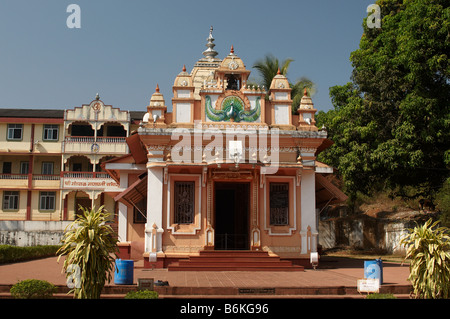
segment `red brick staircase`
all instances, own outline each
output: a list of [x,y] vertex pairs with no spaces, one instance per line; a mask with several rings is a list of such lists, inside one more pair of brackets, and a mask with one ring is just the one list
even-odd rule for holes
[[177,263],[173,263],[168,266],[168,271],[304,271],[304,267],[296,265],[293,265],[291,261],[281,260],[279,256],[269,255],[269,253],[265,251],[242,251],[238,250],[232,251],[220,251],[206,250],[200,252],[199,256],[192,256],[187,260],[181,260]]

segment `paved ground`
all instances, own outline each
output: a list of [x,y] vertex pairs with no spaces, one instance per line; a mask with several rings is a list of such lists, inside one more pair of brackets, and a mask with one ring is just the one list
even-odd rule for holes
[[[346,287],[356,287],[358,279],[364,278],[364,260],[359,260],[336,257],[323,256],[318,270],[307,269],[303,272],[270,272],[224,271],[217,272],[211,271],[168,271],[164,269],[152,269],[138,268],[141,264],[137,262],[134,271],[134,280],[136,284],[138,278],[152,278],[156,280],[168,281],[171,287],[196,287],[213,288],[228,287],[251,288],[270,288]],[[56,285],[65,285],[66,281],[65,275],[62,271],[63,260],[58,261],[56,257],[4,265],[0,265],[0,285],[12,284],[25,279],[37,279],[46,280]],[[407,279],[409,275],[409,266],[397,263],[383,262],[383,286],[408,286],[411,284]]]

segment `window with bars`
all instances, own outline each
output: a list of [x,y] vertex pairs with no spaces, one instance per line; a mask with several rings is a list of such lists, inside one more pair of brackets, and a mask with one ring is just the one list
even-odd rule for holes
[[270,183],[270,225],[289,225],[289,183]]
[[22,138],[23,124],[8,124],[8,135],[7,139],[10,140],[22,140]]
[[28,174],[29,172],[29,162],[21,162],[20,165],[20,174]]
[[3,202],[3,210],[18,210],[19,206],[19,192],[17,191],[4,191]]
[[54,163],[52,162],[43,162],[42,165],[42,174],[45,175],[53,175],[54,169]]
[[58,139],[59,126],[55,124],[46,124],[45,126],[44,124],[43,140],[46,141],[57,141]]
[[56,194],[56,192],[40,192],[40,200],[39,209],[42,210],[55,210]]
[[194,223],[194,219],[195,193],[195,182],[184,182],[179,181],[174,183],[175,190],[174,195],[174,224],[189,224]]

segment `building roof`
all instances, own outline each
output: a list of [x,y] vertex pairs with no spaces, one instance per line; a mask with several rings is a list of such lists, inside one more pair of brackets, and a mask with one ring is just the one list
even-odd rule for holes
[[64,110],[52,109],[25,109],[9,108],[7,109],[0,109],[0,117],[23,118],[59,118],[64,119]]
[[[58,118],[63,119],[65,110],[55,109],[30,109],[8,108],[0,108],[0,117],[5,118]],[[129,111],[131,121],[132,120],[142,120],[142,118],[146,112],[144,111]]]

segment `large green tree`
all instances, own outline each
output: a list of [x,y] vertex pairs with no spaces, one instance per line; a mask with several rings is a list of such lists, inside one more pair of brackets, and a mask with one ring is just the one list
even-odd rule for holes
[[368,28],[365,18],[363,22],[363,32],[358,49],[351,53],[350,60],[353,67],[352,82],[345,85],[332,87],[329,92],[335,109],[326,113],[320,112],[317,118],[319,125],[324,124],[328,129],[330,138],[336,143],[328,150],[322,154],[321,159],[335,166],[343,178],[348,193],[353,196],[358,190],[367,193],[381,188],[393,190],[402,195],[419,196],[431,196],[449,174],[450,156],[450,59],[450,9],[448,0],[380,0],[375,3],[381,8],[381,28]]

